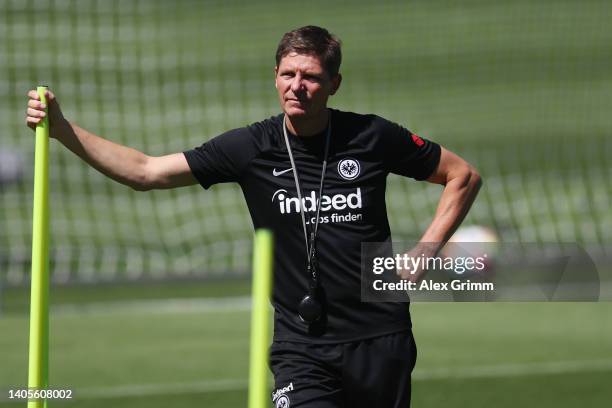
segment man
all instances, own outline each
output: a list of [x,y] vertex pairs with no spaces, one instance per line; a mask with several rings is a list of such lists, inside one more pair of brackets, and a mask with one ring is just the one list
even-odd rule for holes
[[[435,217],[420,240],[424,243],[436,243],[418,249],[432,256],[451,235],[466,214],[480,187],[480,176],[468,163],[435,143],[424,140],[398,125],[373,115],[360,115],[327,108],[327,100],[339,89],[342,77],[339,72],[341,57],[339,40],[322,27],[306,26],[285,34],[276,51],[275,84],[283,114],[223,134],[192,150],[160,157],[152,157],[96,136],[65,119],[53,94],[48,94],[51,135],[102,173],[137,190],[172,188],[200,183],[204,188],[223,182],[238,182],[242,188],[255,228],[270,228],[275,234],[275,261],[273,303],[275,310],[275,328],[270,361],[276,384],[272,399],[276,407],[407,407],[410,401],[410,378],[417,354],[407,304],[394,302],[360,302],[360,276],[361,242],[387,242],[390,238],[385,201],[385,176],[394,173],[444,185]],[[44,108],[35,92],[30,90],[26,122],[32,129],[45,116]],[[401,276],[415,281],[418,274]]]

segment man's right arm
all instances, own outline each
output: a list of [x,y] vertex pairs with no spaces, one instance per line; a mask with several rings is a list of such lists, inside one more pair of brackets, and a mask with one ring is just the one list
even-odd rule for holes
[[[183,153],[178,153],[157,157],[149,156],[135,149],[112,142],[96,135],[70,122],[64,118],[53,92],[47,91],[48,112],[51,137],[56,139],[90,165],[102,173],[116,181],[139,191],[144,191],[154,189],[165,189],[198,184]],[[35,90],[31,90],[27,93],[29,98],[26,116],[26,124],[33,130],[46,114],[45,108]]]

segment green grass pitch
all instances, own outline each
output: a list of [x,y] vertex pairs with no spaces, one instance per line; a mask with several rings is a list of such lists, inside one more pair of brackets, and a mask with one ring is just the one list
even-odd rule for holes
[[[343,85],[330,104],[339,109],[379,113],[462,154],[480,170],[486,182],[466,222],[496,226],[506,240],[612,243],[610,112],[612,108],[612,8],[608,0],[472,1],[404,1],[300,2],[268,0],[257,2],[42,0],[2,2],[0,17],[0,147],[22,152],[26,160],[33,151],[33,137],[22,123],[26,90],[45,81],[57,92],[66,115],[91,130],[154,155],[182,151],[232,127],[240,126],[279,112],[272,77],[274,46],[283,32],[306,23],[327,26],[344,40]],[[251,224],[238,187],[225,185],[204,192],[198,187],[141,194],[115,184],[87,167],[57,143],[51,143],[51,179],[54,250],[53,266],[70,282],[97,278],[116,269],[118,274],[102,277],[111,281],[149,270],[142,278],[170,278],[171,282],[141,287],[135,284],[52,288],[51,299],[56,308],[73,305],[72,311],[52,313],[50,379],[54,388],[73,388],[74,401],[52,401],[50,407],[242,407],[246,406],[249,314],[242,303],[213,310],[162,299],[240,296],[249,293],[249,282],[232,280],[182,285],[171,280],[189,271],[225,277],[248,270],[251,257],[240,252],[239,239],[250,249]],[[612,303],[584,304],[414,304],[412,309],[419,354],[414,377],[414,408],[460,407],[583,408],[607,406],[612,398]],[[4,288],[0,321],[0,408],[26,405],[6,400],[8,389],[25,387],[27,376],[28,292]],[[0,195],[0,274],[11,272],[27,281],[31,226],[31,175],[26,171],[23,182],[1,186]],[[414,239],[433,212],[440,189],[391,177],[386,197],[395,239]],[[144,308],[116,307],[135,298]],[[32,29],[34,18],[43,14],[49,17]]]
[[[612,303],[441,304],[422,303],[412,305],[415,335],[420,353],[414,375],[414,407],[547,407],[604,406],[611,396],[608,386],[612,380]],[[153,407],[176,406],[237,407],[246,406],[249,326],[249,313],[242,303],[219,309],[175,307],[159,308],[165,301],[142,300],[144,307],[129,309],[113,308],[111,303],[98,303],[93,307],[82,304],[74,311],[53,313],[51,320],[51,353],[50,376],[53,387],[74,389],[74,401],[54,401],[52,406],[106,407]],[[0,349],[2,353],[0,384],[3,394],[9,388],[23,387],[26,376],[27,336],[27,316],[21,313],[10,313],[0,319]],[[0,407],[15,407],[21,404],[8,401],[5,394],[0,401]]]

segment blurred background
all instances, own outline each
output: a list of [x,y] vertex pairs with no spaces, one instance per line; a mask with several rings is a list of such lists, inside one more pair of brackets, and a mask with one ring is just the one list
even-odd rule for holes
[[[284,32],[309,23],[324,26],[343,40],[342,88],[329,104],[337,109],[379,114],[462,155],[482,173],[485,184],[465,223],[493,229],[501,241],[526,243],[577,242],[587,250],[601,270],[609,270],[612,238],[612,46],[612,5],[606,1],[382,1],[238,1],[0,0],[0,367],[0,406],[18,406],[5,398],[7,389],[26,386],[34,137],[24,123],[27,90],[44,83],[55,92],[67,117],[95,133],[154,155],[184,151],[223,132],[280,113],[273,82],[274,52]],[[239,187],[232,185],[140,193],[106,179],[54,141],[50,144],[52,309],[50,381],[55,388],[72,388],[78,401],[52,404],[88,406],[185,406],[196,403],[210,407],[246,405],[249,289],[252,225]],[[609,303],[418,304],[412,305],[419,358],[415,372],[414,407],[495,406],[553,407],[606,405],[612,395],[605,387],[612,379],[612,308]],[[394,239],[416,240],[432,218],[441,188],[390,175],[387,202]]]

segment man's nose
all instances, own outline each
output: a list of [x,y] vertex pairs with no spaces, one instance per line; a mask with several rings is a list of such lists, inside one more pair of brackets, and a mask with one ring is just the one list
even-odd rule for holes
[[291,89],[294,93],[299,92],[303,90],[303,80],[302,76],[298,73],[294,77],[291,83]]

